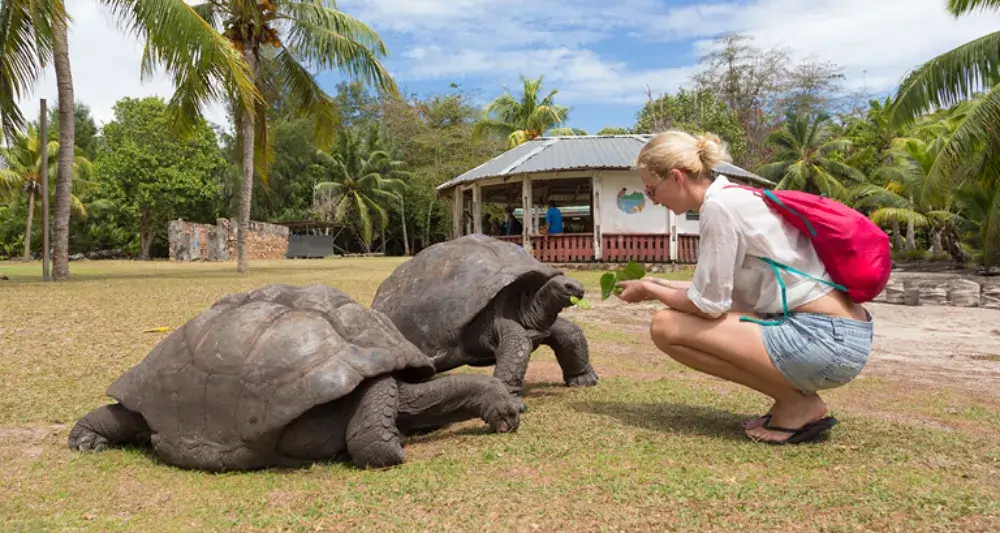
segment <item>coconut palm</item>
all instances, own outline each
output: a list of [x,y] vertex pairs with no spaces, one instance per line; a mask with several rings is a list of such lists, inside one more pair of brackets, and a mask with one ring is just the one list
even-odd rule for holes
[[335,223],[349,225],[355,233],[366,252],[370,252],[373,239],[374,217],[383,231],[388,223],[387,205],[402,205],[401,192],[405,185],[403,178],[408,178],[411,174],[401,169],[405,163],[394,159],[378,146],[378,136],[371,133],[365,142],[352,130],[345,130],[339,137],[339,147],[333,155],[321,150],[317,152],[318,166],[326,181],[317,184],[315,190],[320,199],[319,203],[329,205]]
[[[0,149],[0,156],[5,168],[0,168],[0,201],[9,202],[15,200],[19,194],[26,195],[28,204],[23,255],[25,259],[30,258],[31,234],[36,198],[42,194],[42,181],[41,169],[42,163],[41,146],[39,136],[33,125],[29,125],[26,134],[16,132],[8,138],[10,146]],[[75,155],[71,179],[77,194],[85,188],[96,184],[85,180],[93,171],[91,162],[83,156]],[[49,175],[49,180],[58,179],[58,168],[55,164],[59,151],[59,142],[51,141],[46,145],[48,164],[55,171]],[[71,193],[71,210],[83,217],[87,216],[87,208],[77,196]]]
[[821,113],[812,116],[791,112],[786,112],[786,119],[781,129],[768,136],[768,143],[776,148],[776,152],[772,158],[773,162],[760,166],[757,174],[777,182],[777,189],[794,189],[821,194],[838,199],[845,199],[849,196],[848,187],[864,182],[864,175],[858,170],[843,162],[837,160],[837,154],[843,154],[851,148],[850,140],[836,137],[829,123],[829,115]]
[[[33,85],[49,62],[53,63],[57,82],[60,128],[56,186],[53,207],[53,279],[61,280],[69,277],[69,220],[72,203],[72,170],[75,158],[74,96],[68,45],[68,31],[71,20],[66,12],[63,0],[4,0],[0,5],[0,125],[7,136],[23,127],[24,118],[16,104]],[[238,53],[221,35],[211,29],[184,0],[97,0],[111,10],[116,19],[125,30],[146,41],[142,70],[143,77],[148,78],[157,64],[171,73],[178,90],[169,106],[180,134],[188,131],[202,118],[201,104],[207,98],[216,96],[220,87],[228,88],[232,97],[248,108],[254,105],[256,94],[247,66]]]
[[561,124],[567,120],[568,108],[554,104],[554,97],[559,90],[553,89],[543,98],[539,98],[543,77],[532,80],[521,76],[522,88],[521,100],[517,100],[509,91],[493,100],[484,108],[483,117],[475,125],[473,131],[473,139],[480,139],[484,135],[492,135],[506,139],[507,148],[512,148],[548,133],[552,135],[575,135],[586,134],[581,130],[570,128],[560,128]]
[[[958,175],[956,171],[982,149],[994,166],[1000,162],[1000,138],[996,129],[1000,119],[1000,31],[982,36],[928,61],[910,73],[898,88],[891,111],[893,124],[906,124],[927,110],[947,108],[958,102],[971,99],[978,92],[985,91],[985,95],[972,105],[936,160],[928,175],[924,194],[935,195],[952,187]],[[956,17],[978,10],[1000,10],[1000,0],[948,0],[947,10]]]
[[[382,90],[398,96],[398,89],[378,59],[388,53],[381,38],[364,23],[339,11],[327,0],[212,0],[192,7],[208,25],[217,29],[241,53],[262,98],[254,107],[247,107],[240,102],[232,106],[236,120],[236,140],[241,149],[242,184],[237,227],[237,271],[247,273],[246,236],[249,224],[254,170],[266,185],[268,163],[273,155],[268,142],[267,111],[269,107],[268,95],[280,91],[286,92],[302,113],[316,117],[316,143],[325,147],[332,141],[337,114],[334,100],[319,87],[306,66],[343,70],[353,77],[374,83]],[[178,88],[178,94],[193,94],[192,101],[201,101],[207,84],[196,77],[188,77]],[[263,69],[273,72],[273,76],[258,75]]]

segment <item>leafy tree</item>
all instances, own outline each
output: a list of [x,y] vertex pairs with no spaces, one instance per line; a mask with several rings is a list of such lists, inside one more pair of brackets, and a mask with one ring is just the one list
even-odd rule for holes
[[406,184],[401,180],[410,174],[402,170],[404,162],[392,159],[380,146],[377,130],[372,129],[365,139],[352,128],[341,132],[337,151],[332,155],[321,150],[317,153],[323,173],[322,181],[315,186],[318,200],[336,223],[351,227],[367,253],[371,252],[375,222],[384,230],[388,222],[387,206],[401,205],[399,193]]
[[722,100],[709,90],[703,88],[690,91],[681,88],[675,95],[663,95],[654,100],[650,98],[637,115],[637,122],[634,130],[641,133],[653,133],[669,129],[679,129],[694,134],[710,132],[717,134],[727,143],[734,160],[739,164],[746,157],[746,138],[741,128],[737,117]]
[[218,176],[225,170],[225,160],[219,150],[215,133],[203,119],[186,139],[172,135],[169,124],[172,119],[166,103],[156,96],[140,99],[126,97],[114,105],[115,118],[103,128],[104,145],[96,163],[97,173],[109,196],[117,206],[121,224],[133,229],[132,240],[126,245],[132,249],[138,248],[140,259],[149,259],[154,240],[164,240],[168,220],[179,218],[213,223],[216,217],[216,199],[219,193]]
[[[0,168],[0,201],[12,202],[17,195],[24,195],[27,199],[27,206],[23,258],[30,258],[33,219],[36,212],[36,200],[42,193],[42,181],[41,168],[42,164],[41,143],[38,132],[30,125],[26,134],[15,133],[11,139],[10,147],[0,148],[0,159],[7,168]],[[84,179],[93,173],[91,161],[79,154],[74,160],[72,181],[77,193],[94,184]],[[50,140],[47,144],[47,164],[51,170],[48,176],[49,181],[57,179],[59,169],[55,164],[59,150],[59,142]],[[76,195],[71,195],[71,207],[82,217],[87,217],[87,208]],[[51,196],[52,187],[48,187]]]
[[554,89],[541,98],[542,75],[533,80],[521,76],[522,88],[521,100],[517,100],[509,91],[490,102],[483,111],[483,116],[475,125],[473,132],[476,139],[488,135],[506,139],[508,148],[513,148],[525,142],[542,136],[548,132],[555,135],[569,135],[583,133],[579,130],[559,127],[568,119],[568,108],[554,103],[554,97],[559,90]]
[[[932,195],[945,191],[957,184],[958,170],[967,162],[977,157],[983,151],[991,166],[1000,165],[1000,140],[995,127],[1000,123],[1000,71],[996,68],[1000,60],[1000,30],[980,37],[927,61],[911,72],[899,86],[891,108],[891,117],[893,125],[903,125],[914,121],[921,113],[933,109],[944,109],[964,100],[970,100],[978,91],[985,90],[985,94],[972,105],[935,161],[928,174],[925,194]],[[978,10],[1000,10],[1000,3],[996,0],[949,0],[946,8],[956,17]],[[994,183],[982,183],[985,190],[991,190]]]
[[760,167],[757,172],[762,176],[777,182],[777,189],[796,189],[823,195],[846,201],[849,196],[848,186],[864,183],[865,177],[861,172],[842,161],[844,154],[850,147],[850,140],[835,137],[829,123],[829,115],[822,113],[811,117],[788,111],[782,128],[768,137],[768,141],[775,149],[773,161]]
[[[214,0],[193,7],[211,28],[219,28],[224,36],[241,54],[263,99],[252,107],[236,101],[232,107],[236,125],[236,142],[241,148],[241,165],[242,177],[238,219],[237,268],[239,272],[247,272],[246,235],[249,224],[255,169],[266,184],[273,152],[268,139],[268,112],[271,102],[280,92],[295,95],[289,100],[301,114],[315,116],[315,135],[318,146],[328,146],[333,137],[336,113],[334,100],[320,88],[306,66],[346,70],[353,77],[375,82],[382,90],[395,94],[396,86],[377,58],[386,54],[386,49],[379,36],[365,24],[337,10],[322,0],[297,0],[249,2],[245,0]],[[202,79],[186,77],[186,85],[178,87],[178,93],[200,103],[206,99],[209,88]]]
[[[53,256],[52,275],[55,280],[67,279],[69,275],[69,240],[72,193],[72,169],[76,153],[73,85],[68,44],[68,30],[71,21],[61,0],[5,0],[0,6],[0,124],[7,135],[22,127],[24,118],[16,104],[20,98],[35,82],[48,63],[52,61],[56,76],[60,125],[58,169],[53,210]],[[175,120],[170,123],[182,132],[201,118],[200,100],[215,94],[216,83],[226,83],[234,95],[249,109],[256,95],[246,67],[235,50],[203,23],[184,0],[98,0],[110,9],[120,24],[146,41],[142,73],[149,76],[156,65],[161,64],[174,75],[174,84],[180,89],[170,104]]]

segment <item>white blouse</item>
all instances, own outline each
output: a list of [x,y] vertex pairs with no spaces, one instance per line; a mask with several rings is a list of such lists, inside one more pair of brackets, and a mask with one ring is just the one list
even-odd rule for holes
[[[760,258],[765,257],[821,279],[832,281],[808,237],[768,208],[764,200],[748,190],[736,188],[722,189],[731,182],[720,174],[708,189],[699,212],[699,253],[693,281],[687,293],[690,300],[705,314],[716,317],[728,312],[735,302],[751,307],[758,314],[783,312],[781,294],[774,270]],[[778,268],[786,286],[787,307],[789,311],[834,290],[828,285]]]

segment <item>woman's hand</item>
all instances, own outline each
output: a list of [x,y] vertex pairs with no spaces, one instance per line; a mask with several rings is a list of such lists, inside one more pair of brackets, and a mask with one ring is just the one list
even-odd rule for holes
[[647,284],[648,282],[644,280],[628,280],[617,283],[617,287],[624,289],[618,296],[621,300],[631,303],[646,301],[652,297]]

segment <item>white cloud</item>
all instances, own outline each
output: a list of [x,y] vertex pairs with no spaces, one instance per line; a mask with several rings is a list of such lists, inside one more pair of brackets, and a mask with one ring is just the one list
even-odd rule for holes
[[[833,61],[844,67],[850,86],[866,84],[871,91],[891,90],[903,74],[923,61],[1000,27],[1000,14],[972,14],[956,20],[946,12],[944,0],[757,0],[702,3],[678,7],[661,0],[619,0],[615,3],[595,0],[510,0],[503,2],[481,0],[339,0],[339,8],[373,26],[387,40],[405,36],[410,48],[393,47],[388,66],[402,84],[415,79],[455,79],[470,77],[487,80],[487,96],[494,96],[503,85],[517,91],[518,75],[546,75],[546,87],[558,87],[560,104],[600,103],[642,104],[647,86],[655,93],[672,92],[686,82],[695,65],[637,67],[626,60],[629,50],[621,47],[618,59],[596,53],[596,44],[626,44],[654,50],[666,43],[686,45],[693,55],[705,50],[714,36],[729,30],[751,34],[759,46],[785,45],[801,56]],[[98,124],[111,120],[113,103],[124,96],[158,95],[169,99],[173,84],[161,74],[146,82],[140,80],[141,43],[118,29],[98,0],[75,0],[67,3],[75,21],[70,33],[70,49],[76,99],[88,103]],[[37,117],[38,99],[45,96],[53,107],[57,96],[52,66],[21,105],[27,117]],[[206,109],[209,120],[228,127],[221,104]]]
[[[113,104],[125,96],[140,97],[154,95],[169,99],[173,93],[173,83],[160,72],[145,82],[141,80],[140,71],[143,43],[118,28],[109,11],[94,0],[74,0],[66,4],[73,21],[69,31],[69,47],[75,99],[88,105],[98,126],[113,119]],[[37,120],[40,99],[45,98],[50,109],[55,108],[58,95],[54,70],[51,63],[32,91],[19,104],[27,120]],[[219,103],[205,108],[206,119],[228,128],[224,108]]]
[[644,100],[643,91],[648,84],[655,93],[675,91],[694,67],[693,63],[675,68],[643,70],[596,54],[592,45],[603,40],[637,39],[652,48],[667,42],[686,43],[694,57],[708,49],[713,37],[727,31],[739,31],[753,36],[758,47],[784,46],[791,49],[795,58],[833,61],[845,69],[848,89],[866,85],[871,92],[892,90],[906,72],[936,55],[997,29],[1000,16],[993,13],[969,15],[956,19],[946,12],[944,0],[841,0],[837,2],[818,2],[814,0],[761,0],[702,3],[673,7],[657,0],[620,0],[616,3],[593,0],[566,0],[559,2],[519,0],[492,3],[485,0],[341,0],[342,8],[384,32],[409,34],[415,45],[409,50],[394,54],[410,63],[401,70],[405,80],[482,75],[508,85],[516,82],[518,74],[535,75],[542,73],[561,89],[562,102],[636,103]]

